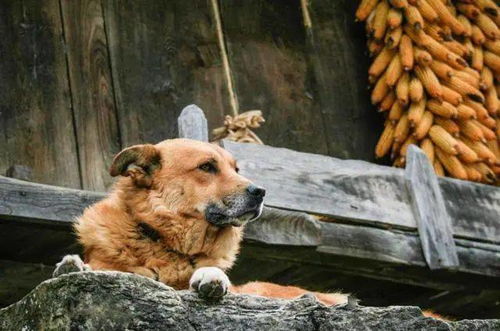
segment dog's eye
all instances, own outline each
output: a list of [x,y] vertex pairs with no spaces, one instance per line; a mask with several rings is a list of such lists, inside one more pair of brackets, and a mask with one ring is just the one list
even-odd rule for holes
[[212,173],[216,173],[217,171],[217,167],[211,162],[207,162],[202,164],[197,168],[205,172]]
[[240,170],[238,167],[235,167],[235,170],[238,174]]

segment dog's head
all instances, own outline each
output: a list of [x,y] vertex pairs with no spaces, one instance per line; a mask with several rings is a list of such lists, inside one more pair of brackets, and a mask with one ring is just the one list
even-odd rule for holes
[[152,201],[155,206],[165,206],[168,210],[181,215],[196,215],[217,226],[239,226],[260,216],[262,209],[265,190],[252,184],[248,179],[238,174],[236,162],[229,152],[214,144],[185,139],[175,139],[164,141],[155,145],[148,144],[133,146],[125,149],[115,156],[110,171],[111,176],[125,176],[130,178],[132,184],[140,190],[147,192],[148,199]]

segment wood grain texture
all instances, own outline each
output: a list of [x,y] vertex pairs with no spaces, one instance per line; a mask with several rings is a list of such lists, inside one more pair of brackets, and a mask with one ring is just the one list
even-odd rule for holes
[[242,174],[259,185],[265,187],[267,192],[265,202],[269,206],[332,216],[338,218],[355,220],[376,225],[386,225],[415,229],[416,225],[409,203],[409,197],[404,187],[404,172],[400,169],[379,166],[362,161],[344,160],[314,154],[302,153],[287,149],[251,144],[240,144],[225,140],[224,147],[235,156]]
[[108,172],[113,156],[121,149],[111,76],[111,71],[101,5],[101,0],[85,0],[81,1],[61,0],[65,39],[67,47],[68,72],[70,80],[77,138],[79,150],[79,158],[83,189],[97,191],[106,191],[113,182]]
[[[325,215],[338,219],[343,219],[359,223],[367,223],[373,226],[392,227],[403,229],[417,229],[417,223],[410,204],[410,197],[405,187],[404,170],[355,160],[342,160],[325,156],[298,152],[286,149],[252,144],[243,144],[224,140],[224,147],[236,157],[242,174],[267,190],[265,202],[268,206]],[[445,178],[439,178],[439,183],[448,212],[451,217],[454,236],[500,243],[500,188]]]
[[72,122],[71,106],[62,36],[62,27],[58,0],[39,1],[28,0],[26,1],[1,1],[0,9],[0,84],[0,175],[13,165],[27,166],[32,169],[32,181],[76,188],[80,188],[80,182],[74,130]]
[[179,138],[185,138],[208,142],[209,141],[207,121],[203,111],[197,106],[193,104],[188,106],[183,109],[178,119]]
[[179,0],[164,0],[148,2],[110,0],[104,2],[104,14],[110,52],[114,85],[120,122],[120,129],[123,146],[148,142],[155,143],[165,139],[177,137],[177,118],[181,110],[187,105],[195,103],[206,111],[210,128],[221,125],[224,113],[229,113],[229,102],[222,69],[210,3],[206,0],[185,1]]
[[319,108],[314,105],[318,101],[314,99],[306,53],[305,36],[300,9],[300,2],[296,0],[258,0],[248,1],[241,0],[237,1],[220,1],[224,34],[228,51],[230,64],[241,112],[256,109],[262,110],[266,123],[255,132],[266,144],[328,155],[327,143],[325,139],[325,130]]
[[379,132],[378,128],[382,128],[382,119],[374,110],[369,101],[370,97],[367,88],[367,72],[369,64],[369,59],[366,55],[365,32],[362,25],[354,23],[354,14],[359,2],[350,0],[310,0],[308,8],[312,24],[311,28],[307,30],[307,56],[312,74],[312,95],[321,112],[324,123],[329,152],[330,155],[341,158],[370,160],[374,159],[374,149]]
[[458,260],[453,235],[453,229],[451,223],[435,172],[427,157],[424,152],[414,145],[410,145],[406,157],[407,161],[406,164],[405,175],[407,187],[411,197],[411,203],[416,221],[423,253],[428,266],[432,269],[451,268],[458,266]]

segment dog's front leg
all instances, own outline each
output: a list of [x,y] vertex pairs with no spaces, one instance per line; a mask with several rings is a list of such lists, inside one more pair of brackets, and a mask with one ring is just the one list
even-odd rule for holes
[[227,293],[228,289],[231,284],[227,275],[220,268],[216,267],[202,267],[197,269],[196,269],[191,278],[189,283],[190,289],[196,291],[200,297],[207,299],[219,299]]

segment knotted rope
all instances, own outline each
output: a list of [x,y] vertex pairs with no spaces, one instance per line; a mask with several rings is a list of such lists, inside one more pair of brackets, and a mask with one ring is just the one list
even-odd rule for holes
[[226,115],[224,122],[224,126],[215,129],[212,131],[214,140],[228,139],[239,142],[263,144],[260,138],[251,130],[260,127],[261,123],[265,122],[265,121],[260,110],[251,110],[234,116]]

